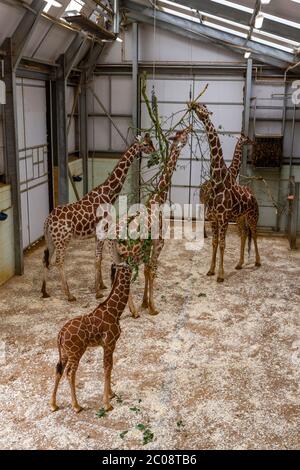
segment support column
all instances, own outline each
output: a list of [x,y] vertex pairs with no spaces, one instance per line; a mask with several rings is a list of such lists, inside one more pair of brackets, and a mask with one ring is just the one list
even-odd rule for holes
[[80,157],[82,158],[83,172],[83,194],[87,194],[89,190],[88,179],[88,123],[87,100],[87,88],[86,75],[84,71],[82,73],[83,75],[81,91],[79,98],[79,117],[80,139]]
[[291,196],[294,198],[289,201],[289,209],[288,232],[288,236],[290,245],[290,249],[293,250],[297,249],[297,231],[298,219],[299,209],[300,187],[300,183],[295,181],[293,176],[291,183],[291,187],[294,188],[292,192],[294,193]]
[[[138,54],[139,54],[138,31],[138,23],[134,22],[132,25],[132,104],[132,117],[133,127],[135,135],[140,127],[140,115],[139,111],[140,95],[139,76],[138,63],[139,59]],[[135,159],[132,166],[133,179],[132,177],[133,190],[135,202],[140,202],[140,160]]]
[[58,169],[58,205],[69,203],[69,195],[68,156],[68,147],[66,123],[66,91],[65,68],[65,58],[62,54],[57,61],[59,65],[57,72],[57,79],[54,87],[55,93],[55,100],[56,104],[55,109],[56,114],[54,115],[56,130],[56,138],[54,142],[54,159],[57,163]]
[[[252,87],[252,78],[253,60],[248,58],[247,64],[247,68],[245,88],[244,101],[244,119],[243,128],[245,135],[249,136],[250,124],[251,101]],[[243,160],[242,164],[241,173],[246,176],[247,174],[247,166],[248,150],[244,146],[243,155]]]
[[16,91],[16,77],[14,68],[13,47],[11,38],[7,38],[2,46],[6,53],[4,57],[4,80],[6,87],[6,104],[4,105],[5,125],[6,168],[7,174],[7,181],[11,186],[11,191],[13,211],[14,233],[15,269],[15,274],[22,275],[24,270],[23,256],[22,224],[19,167],[17,116]]

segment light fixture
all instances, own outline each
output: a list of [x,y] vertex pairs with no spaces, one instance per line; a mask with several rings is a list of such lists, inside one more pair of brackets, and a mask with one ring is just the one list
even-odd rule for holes
[[244,55],[245,60],[246,59],[249,59],[251,55],[251,52],[247,51],[246,51]]
[[255,19],[255,28],[257,29],[261,29],[264,21],[264,14],[260,12],[260,14],[259,12]]
[[47,13],[53,5],[54,8],[55,7],[62,7],[62,4],[55,0],[45,0],[47,4],[45,6],[44,11]]
[[119,37],[117,37],[116,40],[117,41],[121,43],[123,42],[123,39]]
[[270,4],[271,0],[261,0],[261,4],[266,5]]

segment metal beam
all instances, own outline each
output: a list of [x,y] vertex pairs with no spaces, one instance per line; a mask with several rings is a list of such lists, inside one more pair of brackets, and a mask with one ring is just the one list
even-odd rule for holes
[[[251,101],[252,89],[252,75],[253,63],[252,59],[248,59],[247,64],[247,69],[245,85],[244,96],[244,109],[243,126],[243,130],[245,135],[249,136],[250,124]],[[243,159],[242,163],[241,174],[247,175],[247,169],[248,149],[244,146],[243,153]]]
[[[134,22],[132,25],[132,116],[133,130],[136,135],[140,127],[139,116],[140,90],[139,83],[139,72],[138,68],[139,54],[138,23]],[[139,202],[140,198],[140,194],[139,190],[140,184],[140,161],[137,159],[135,159],[132,165],[133,179],[132,177],[133,185],[133,191],[135,202]]]
[[[256,59],[270,65],[282,68],[286,68],[289,64],[293,63],[294,55],[250,40],[245,44],[245,39],[238,36],[209,27],[202,24],[198,23],[166,13],[160,11],[156,11],[156,26],[168,30],[185,37],[197,40],[205,38],[216,44],[238,53],[243,54],[246,50],[251,51]],[[128,10],[127,17],[135,21],[143,22],[153,24],[154,18],[153,10],[130,0],[124,0],[123,5]]]
[[83,59],[78,66],[81,70],[85,71],[86,75],[86,79],[89,80],[91,77],[97,64],[97,62],[104,48],[105,43],[101,43],[97,42],[96,43],[92,43],[90,48],[89,50]]
[[88,121],[87,98],[87,82],[85,78],[85,72],[82,72],[83,75],[82,80],[81,92],[79,96],[79,118],[80,140],[80,157],[82,158],[83,172],[83,192],[84,194],[88,193],[89,189],[88,178]]
[[297,249],[297,231],[298,219],[299,209],[300,187],[300,183],[294,181],[296,179],[292,176],[290,185],[292,189],[291,196],[294,199],[289,200],[289,205],[288,228],[288,236],[291,250]]
[[68,168],[68,152],[67,129],[66,121],[67,117],[66,112],[66,91],[65,68],[65,59],[64,55],[61,55],[58,60],[59,67],[57,71],[57,79],[54,85],[55,113],[53,117],[55,121],[54,124],[56,128],[54,147],[54,159],[57,163],[58,169],[58,204],[65,204],[69,202],[69,198],[68,183],[69,179]]
[[[236,22],[237,24],[241,24],[249,27],[252,19],[252,13],[237,8],[233,8],[232,4],[225,4],[219,3],[209,0],[171,0],[175,3],[187,6],[196,10],[199,10],[205,14],[205,13]],[[299,30],[291,26],[270,19],[265,17],[262,31],[293,40],[299,43]],[[257,11],[256,5],[253,12]]]
[[17,120],[16,87],[16,77],[14,68],[13,47],[11,38],[7,38],[2,46],[6,51],[4,58],[4,80],[6,87],[6,105],[4,106],[5,122],[5,137],[7,181],[11,186],[11,190],[13,213],[14,241],[15,265],[15,274],[22,275],[24,270],[23,257],[22,223],[21,210],[21,201],[20,190],[18,141]]
[[16,69],[22,57],[24,50],[28,43],[31,38],[34,31],[37,23],[46,4],[45,0],[33,0],[30,6],[30,10],[26,11],[13,34],[12,39],[13,66],[14,69]]
[[65,79],[67,79],[79,56],[82,50],[86,43],[87,39],[87,37],[82,35],[81,33],[78,33],[75,37],[65,53]]

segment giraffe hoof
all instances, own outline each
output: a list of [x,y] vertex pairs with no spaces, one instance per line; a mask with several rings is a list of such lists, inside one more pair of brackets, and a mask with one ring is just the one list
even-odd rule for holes
[[112,405],[110,404],[106,405],[104,405],[104,408],[106,412],[112,411],[114,409]]
[[218,283],[223,283],[224,282],[224,278],[220,277],[218,277],[217,280]]
[[213,271],[209,271],[207,274],[207,276],[214,276],[215,274],[215,272]]
[[80,413],[83,409],[84,408],[79,405],[76,406],[73,406],[73,410],[77,413]]
[[137,312],[132,313],[131,311],[132,317],[135,319],[140,318],[140,314],[141,313]]
[[148,312],[150,315],[155,316],[159,314],[159,311],[154,309],[149,309]]
[[242,270],[243,266],[239,264],[234,268],[237,270]]
[[59,408],[56,404],[52,404],[50,405],[51,407],[51,411],[54,412],[58,411],[59,409]]
[[107,286],[103,283],[102,285],[101,283],[100,289],[103,290],[107,289]]
[[116,397],[116,393],[112,391],[111,391],[109,396],[111,400],[112,399]]
[[95,298],[98,299],[105,297],[104,296],[101,292],[97,292]]
[[71,295],[68,297],[68,301],[70,302],[73,302],[77,300],[75,296]]
[[44,292],[43,293],[42,298],[50,298],[50,295],[48,293]]
[[256,262],[255,265],[256,267],[260,268],[261,267],[261,263],[260,262]]
[[143,309],[148,309],[149,305],[148,306],[148,302],[144,302],[143,300],[141,307]]

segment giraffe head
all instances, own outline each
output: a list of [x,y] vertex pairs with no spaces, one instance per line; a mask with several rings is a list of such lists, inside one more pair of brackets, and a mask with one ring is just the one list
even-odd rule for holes
[[151,154],[156,152],[156,150],[150,137],[150,135],[151,134],[147,133],[142,137],[143,136],[138,136],[136,139],[140,149],[140,151],[146,154]]
[[243,133],[242,132],[240,139],[239,139],[241,144],[244,145],[254,145],[254,141],[252,140]]
[[178,149],[179,149],[183,148],[186,144],[188,139],[188,137],[193,128],[192,129],[192,125],[191,125],[186,128],[182,130],[176,132],[175,136],[168,138],[173,142],[172,147]]
[[112,283],[115,281],[117,273],[120,274],[122,274],[127,277],[128,275],[131,279],[132,269],[126,262],[121,262],[123,263],[113,263],[111,266],[111,281]]
[[210,112],[205,104],[198,103],[194,102],[190,102],[192,103],[189,103],[189,110],[191,111],[195,111],[197,114],[198,118],[202,121],[204,121],[208,119],[212,114],[212,112]]

